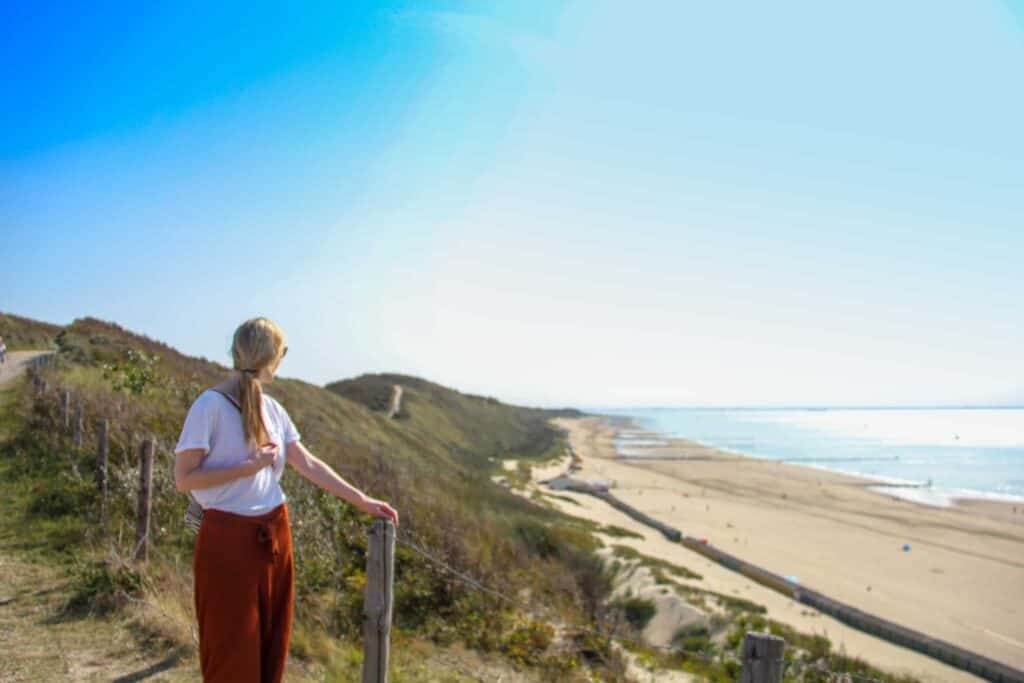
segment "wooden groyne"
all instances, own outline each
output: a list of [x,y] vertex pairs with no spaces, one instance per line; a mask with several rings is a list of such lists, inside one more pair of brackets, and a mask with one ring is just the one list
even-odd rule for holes
[[1024,683],[1024,672],[1007,665],[912,629],[901,626],[876,615],[870,614],[810,589],[794,583],[770,571],[741,559],[691,536],[684,536],[682,544],[698,553],[763,585],[794,599],[853,627],[887,641],[916,651],[991,681],[1002,683]]
[[1024,671],[952,644],[863,611],[793,582],[785,578],[715,547],[704,540],[684,535],[680,530],[663,523],[627,504],[610,493],[607,488],[597,489],[583,479],[577,486],[570,477],[559,477],[558,480],[571,480],[565,488],[598,497],[634,519],[661,532],[668,538],[764,586],[811,607],[857,629],[899,646],[905,647],[995,683],[1024,683]]
[[661,522],[651,517],[622,501],[607,491],[588,492],[599,498],[633,518],[646,525],[658,530],[670,540],[674,542],[680,542],[683,537],[682,531]]

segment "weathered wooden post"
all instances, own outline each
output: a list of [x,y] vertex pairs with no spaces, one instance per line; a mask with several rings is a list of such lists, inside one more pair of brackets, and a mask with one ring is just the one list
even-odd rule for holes
[[81,448],[83,437],[83,407],[80,402],[75,409],[74,418],[73,445],[77,448]]
[[66,389],[62,392],[61,399],[61,403],[62,417],[65,431],[69,430],[70,418],[70,391]]
[[137,514],[135,561],[148,561],[148,546],[150,526],[151,504],[152,470],[155,446],[153,438],[146,438],[142,443],[140,449],[140,480]]
[[48,388],[48,384],[47,381],[43,380],[40,385],[40,393],[46,394]]
[[97,453],[95,477],[101,500],[101,520],[105,519],[107,492],[107,471],[108,447],[108,436],[109,424],[107,419],[101,419],[98,424],[97,437]]
[[362,683],[386,683],[387,679],[389,652],[389,642],[392,614],[392,596],[394,568],[395,527],[391,521],[376,518],[369,532],[365,593],[364,600],[364,657],[362,671]]
[[743,666],[741,683],[782,683],[783,656],[785,643],[783,639],[769,634],[753,632],[747,632],[745,636],[743,646]]

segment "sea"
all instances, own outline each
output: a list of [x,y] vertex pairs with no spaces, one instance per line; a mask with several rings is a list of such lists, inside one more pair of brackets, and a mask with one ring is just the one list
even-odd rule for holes
[[956,498],[990,499],[1024,503],[1024,407],[986,408],[650,408],[600,409],[601,414],[631,417],[638,428],[620,430],[616,445],[621,456],[635,458],[653,455],[657,446],[665,444],[664,437],[682,438],[747,456],[828,469],[877,480],[879,490],[924,504],[947,506]]

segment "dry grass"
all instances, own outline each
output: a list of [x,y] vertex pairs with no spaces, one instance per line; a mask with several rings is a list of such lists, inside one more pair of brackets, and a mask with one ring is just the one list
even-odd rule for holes
[[0,632],[3,636],[4,655],[0,659],[0,682],[27,681],[72,680],[80,681],[103,680],[193,681],[197,669],[192,652],[187,648],[175,647],[149,648],[141,646],[137,632],[123,616],[113,619],[70,613],[65,608],[70,594],[69,579],[59,568],[18,558],[4,542],[0,541],[0,601],[6,601],[0,608]]
[[[86,580],[62,585],[64,603],[73,591],[111,616],[76,616],[108,631],[100,642],[123,642],[133,658],[157,657],[147,663],[154,680],[168,680],[180,670],[188,681],[197,675],[191,581],[191,543],[181,530],[182,497],[173,491],[168,456],[186,410],[198,391],[220,377],[224,368],[203,359],[188,358],[158,342],[92,319],[80,319],[59,333],[60,362],[50,370],[52,383],[71,390],[75,404],[85,407],[85,447],[69,448],[55,392],[32,397],[23,386],[0,414],[0,421],[17,416],[22,425],[3,425],[12,458],[0,464],[0,512],[19,521],[10,550],[53,564],[72,558],[86,570]],[[577,614],[576,597],[591,585],[579,586],[578,558],[590,552],[589,534],[566,528],[568,520],[490,484],[489,475],[500,454],[538,461],[560,454],[560,437],[548,427],[546,412],[503,405],[409,378],[401,420],[388,420],[357,402],[307,383],[281,378],[271,388],[302,428],[304,441],[358,487],[395,502],[403,514],[403,530],[449,564],[512,593],[528,586],[547,610]],[[360,591],[345,581],[362,571],[366,520],[293,476],[286,482],[298,563],[296,620],[289,680],[357,680],[362,654],[358,634]],[[517,674],[508,651],[513,646],[510,615],[439,573],[432,564],[402,548],[397,554],[396,627],[392,676],[394,681],[528,680],[544,673]],[[120,571],[121,558],[130,553],[137,485],[137,445],[141,436],[156,436],[160,461],[154,470],[153,555],[147,569],[134,575]],[[139,397],[113,393],[100,364],[121,359],[128,348],[160,356],[161,381]],[[105,529],[97,529],[98,499],[91,478],[95,424],[99,417],[110,419],[109,493]],[[92,647],[83,641],[63,651],[89,653]],[[480,650],[463,653],[458,642]]]

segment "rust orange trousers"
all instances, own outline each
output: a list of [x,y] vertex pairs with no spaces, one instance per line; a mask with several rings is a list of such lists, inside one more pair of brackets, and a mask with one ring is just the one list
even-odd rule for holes
[[199,627],[200,663],[203,679],[207,683],[279,683],[283,677],[290,637],[294,590],[294,567],[287,504],[283,503],[272,511],[258,516],[246,516],[213,509],[206,509],[197,539],[193,563],[195,581],[194,596]]

